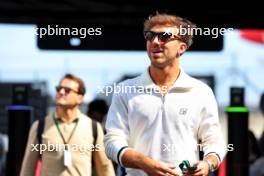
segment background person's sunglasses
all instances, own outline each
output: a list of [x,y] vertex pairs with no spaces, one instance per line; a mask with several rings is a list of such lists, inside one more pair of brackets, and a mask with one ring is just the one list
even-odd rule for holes
[[56,91],[59,92],[62,90],[60,89],[64,89],[65,93],[67,94],[71,92],[72,91],[78,94],[79,94],[79,92],[68,87],[60,86],[56,86]]
[[157,35],[159,40],[159,41],[163,42],[167,42],[170,38],[171,39],[172,36],[175,36],[176,39],[179,40],[180,40],[180,38],[172,34],[171,32],[158,32],[148,31],[144,31],[144,38],[149,41],[153,41]]

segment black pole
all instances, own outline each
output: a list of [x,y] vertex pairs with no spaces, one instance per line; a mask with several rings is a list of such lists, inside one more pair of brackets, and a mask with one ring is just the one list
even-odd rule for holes
[[249,110],[248,108],[244,106],[244,89],[242,88],[231,88],[231,102],[230,106],[226,108],[226,110],[228,117],[228,145],[233,144],[234,151],[229,151],[227,155],[227,176],[248,176],[249,174],[249,169],[248,158],[249,154],[248,149],[248,122]]
[[19,105],[21,106],[10,106],[6,109],[8,109],[8,126],[9,146],[8,148],[7,159],[6,176],[18,176],[20,172],[22,162],[27,142],[27,139],[32,119],[32,107],[30,106],[23,106]]
[[33,108],[27,104],[29,104],[29,96],[30,84],[19,84],[12,84],[12,105],[7,107],[8,115],[8,131],[9,143],[7,157],[6,172],[6,176],[17,176],[19,175],[26,146],[29,131],[32,120],[32,114]]

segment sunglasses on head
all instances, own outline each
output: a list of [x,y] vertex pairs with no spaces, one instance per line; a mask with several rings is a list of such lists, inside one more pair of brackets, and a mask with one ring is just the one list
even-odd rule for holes
[[68,94],[72,91],[78,94],[79,94],[79,92],[75,90],[68,87],[60,86],[56,86],[56,91],[59,92],[62,90],[60,89],[64,89],[65,93]]
[[144,35],[145,39],[149,41],[153,41],[154,40],[156,36],[158,36],[158,40],[162,42],[167,42],[170,38],[171,40],[172,36],[178,40],[180,40],[180,38],[175,35],[174,35],[170,32],[158,32],[148,31],[144,31]]

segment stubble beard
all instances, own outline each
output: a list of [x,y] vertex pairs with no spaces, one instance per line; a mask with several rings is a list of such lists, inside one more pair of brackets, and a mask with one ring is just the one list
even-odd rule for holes
[[161,63],[158,63],[154,61],[157,59],[151,59],[151,66],[157,69],[162,70],[168,66],[172,65],[174,60],[176,59],[174,58],[172,59],[168,59]]

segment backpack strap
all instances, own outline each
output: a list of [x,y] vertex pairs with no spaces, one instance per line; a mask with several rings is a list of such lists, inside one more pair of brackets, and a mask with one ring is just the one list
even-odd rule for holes
[[95,147],[96,143],[98,134],[97,127],[97,121],[93,120],[92,121],[92,126],[93,140],[93,144]]
[[[93,145],[95,148],[97,139],[98,134],[97,127],[97,121],[92,119],[91,118],[92,122],[92,125]],[[92,176],[96,176],[95,161],[95,155],[94,157],[95,151],[92,151],[92,161],[91,165],[92,171]]]
[[[42,145],[42,134],[44,130],[45,122],[45,118],[41,118],[40,120],[39,118],[39,121],[37,129],[37,141],[39,145],[39,148],[41,143]],[[42,156],[39,152],[39,157],[41,160]]]

